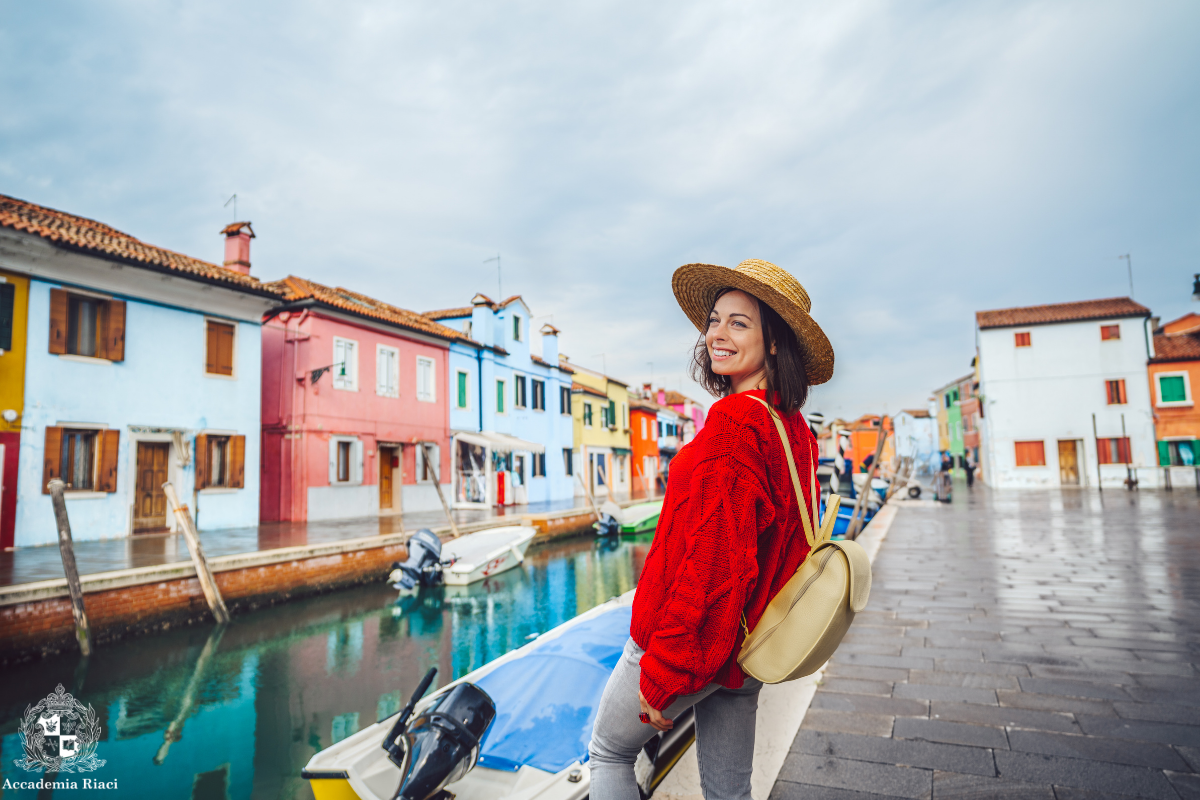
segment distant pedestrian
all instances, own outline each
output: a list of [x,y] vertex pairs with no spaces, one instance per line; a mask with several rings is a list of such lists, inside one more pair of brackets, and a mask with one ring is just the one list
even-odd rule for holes
[[818,461],[818,443],[799,411],[811,387],[832,377],[833,353],[826,336],[808,314],[809,296],[791,274],[765,261],[746,261],[734,269],[696,263],[679,268],[672,279],[677,300],[703,335],[693,353],[693,377],[719,399],[711,408],[705,426],[673,460],[662,515],[634,597],[630,638],[601,698],[590,744],[591,800],[638,800],[640,793],[633,766],[645,743],[658,731],[669,731],[680,712],[694,707],[700,777],[706,799],[750,800],[758,694],[762,684],[742,672],[736,660],[746,632],[758,624],[775,587],[792,575],[810,552],[799,513],[817,516],[809,498],[797,499],[780,435],[763,401],[772,405],[786,430],[798,474],[808,477]]
[[964,469],[966,473],[967,486],[969,488],[973,486],[975,471],[977,467],[972,459],[968,457],[964,463]]

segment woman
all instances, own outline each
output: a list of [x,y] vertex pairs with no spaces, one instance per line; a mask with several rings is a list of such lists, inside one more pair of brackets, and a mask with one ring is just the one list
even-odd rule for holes
[[693,355],[693,377],[720,400],[713,405],[702,430],[672,461],[663,509],[634,600],[631,636],[602,696],[590,746],[591,800],[638,800],[633,767],[639,750],[656,732],[670,730],[674,716],[694,706],[701,782],[706,799],[749,800],[759,682],[741,672],[735,660],[747,630],[753,629],[769,601],[800,566],[809,551],[782,444],[767,409],[753,397],[766,399],[781,413],[800,476],[810,475],[817,457],[816,440],[799,412],[811,385],[823,383],[833,375],[833,352],[825,335],[809,315],[810,298],[792,275],[768,262],[749,259],[735,269],[692,263],[675,272],[672,285],[681,307],[703,334]]

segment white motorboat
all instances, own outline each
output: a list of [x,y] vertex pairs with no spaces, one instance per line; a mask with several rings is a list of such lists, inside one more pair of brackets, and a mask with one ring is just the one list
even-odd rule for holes
[[536,528],[518,525],[492,528],[468,534],[442,544],[441,557],[443,563],[453,562],[443,568],[444,582],[449,585],[468,585],[517,566],[523,562],[525,553],[536,533]]
[[[588,744],[601,695],[628,639],[633,591],[584,613],[418,701],[411,719],[405,710],[364,729],[314,755],[301,774],[311,784],[316,800],[388,800],[392,798],[452,797],[461,800],[581,800],[589,795]],[[676,718],[672,732],[653,736],[639,756],[635,771],[643,796],[649,796],[694,740],[694,720],[690,710]],[[443,719],[466,692],[473,706],[456,721]],[[424,683],[417,691],[418,698],[428,686]]]

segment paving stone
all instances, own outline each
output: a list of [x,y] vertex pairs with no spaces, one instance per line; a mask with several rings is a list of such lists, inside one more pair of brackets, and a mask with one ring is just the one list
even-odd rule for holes
[[1128,800],[1131,796],[1127,794],[1116,794],[1108,792],[1072,787],[1053,786],[1056,800]]
[[1003,727],[1015,727],[1069,733],[1078,733],[1082,731],[1072,715],[1032,710],[935,701],[930,706],[930,718]]
[[1163,704],[1128,702],[1117,702],[1112,704],[1118,715],[1127,719],[1184,724],[1196,723],[1200,718],[1200,711],[1194,707]]
[[896,796],[882,795],[875,793],[861,792],[839,788],[797,783],[780,779],[775,784],[769,796],[769,800],[897,800]]
[[1025,752],[1079,758],[1163,769],[1188,770],[1187,762],[1168,745],[1089,736],[1073,735],[1014,729],[1008,731],[1009,749]]
[[1111,700],[1129,700],[1130,696],[1125,690],[1118,686],[1081,681],[1030,677],[1019,679],[1021,689],[1026,692],[1060,696]]
[[1166,778],[1160,770],[1049,755],[997,750],[995,756],[999,777],[1034,783],[1042,783],[1121,793],[1165,800],[1176,800],[1177,796]]
[[1000,778],[940,771],[935,771],[933,778],[933,792],[932,797],[936,800],[953,798],[957,800],[1027,800],[1055,800],[1054,789],[1050,786],[1008,780]]
[[842,654],[838,652],[837,658],[839,662],[862,665],[888,667],[904,669],[925,669],[930,670],[934,668],[934,662],[932,658],[894,657],[855,653]]
[[1176,745],[1174,748],[1187,762],[1193,772],[1200,772],[1200,748],[1191,747]]
[[1185,653],[1192,653],[1192,648],[1186,643],[1173,641],[1167,642],[1154,641],[1137,638],[1125,638],[1121,639],[1100,637],[1089,637],[1087,641],[1077,642],[1080,637],[1071,637],[1072,643],[1080,643],[1092,646],[1105,647],[1141,651],[1155,651]]
[[894,685],[893,696],[902,698],[936,700],[997,705],[996,692],[992,690],[908,683]]
[[919,670],[910,670],[908,677],[908,682],[932,685],[955,686],[967,688],[998,689],[1009,689],[1016,690],[1020,688],[1016,676],[973,673],[963,673],[938,670],[931,671]]
[[929,705],[928,701],[866,695],[840,694],[820,689],[814,696],[810,708],[867,714],[876,714],[892,716],[928,717]]
[[810,755],[790,751],[779,774],[779,780],[818,785],[907,798],[925,798],[930,796],[932,789],[932,772],[928,770]]
[[843,642],[838,646],[838,656],[853,654],[898,657],[902,655],[902,648],[899,642],[892,644],[864,641],[855,642]]
[[1007,749],[1009,745],[1003,728],[931,719],[903,718],[896,720],[892,735],[896,737],[970,746],[974,747]]
[[1136,676],[1128,672],[1111,669],[1106,671],[1085,666],[1072,667],[1045,665],[1030,665],[1031,678],[1060,679],[1125,686],[1139,685]]
[[886,696],[892,696],[892,682],[864,680],[836,677],[822,681],[822,688],[826,688],[830,691],[841,693],[864,694]]
[[950,659],[940,659],[935,661],[936,669],[954,672],[967,672],[983,674],[1008,675],[1026,676],[1030,675],[1030,668],[1022,663],[979,661],[966,661]]
[[1054,695],[1046,695],[1015,691],[999,690],[996,695],[1001,705],[1034,710],[1091,714],[1097,716],[1117,716],[1111,701],[1095,700]]
[[1165,774],[1180,797],[1184,800],[1200,800],[1200,775],[1192,773],[1180,773],[1167,771]]
[[1099,670],[1117,670],[1134,675],[1147,674],[1175,675],[1183,677],[1199,677],[1192,664],[1186,663],[1172,663],[1152,662],[1134,658],[1126,659],[1095,658],[1087,657],[1082,660],[1087,667]]
[[978,649],[930,647],[922,647],[911,645],[904,645],[901,653],[904,657],[969,660],[982,660],[982,651]]
[[877,736],[890,736],[894,717],[885,715],[841,712],[824,709],[809,708],[801,725],[801,729],[818,730],[832,732],[853,733]]
[[[1177,677],[1165,675],[1141,675],[1137,677],[1137,685],[1148,688],[1179,692],[1187,694],[1200,694],[1200,676],[1184,677]],[[1200,662],[1200,655],[1196,658]]]
[[941,769],[988,776],[995,775],[994,763],[991,753],[981,748],[929,742],[801,730],[791,749],[809,754],[924,768]]
[[864,665],[845,664],[832,661],[824,674],[828,678],[832,677],[895,682],[903,682],[908,680],[909,670],[903,669],[863,666]]
[[1089,735],[1104,736],[1126,739],[1136,739],[1188,746],[1200,746],[1200,725],[1184,725],[1083,715],[1075,715],[1083,731]]

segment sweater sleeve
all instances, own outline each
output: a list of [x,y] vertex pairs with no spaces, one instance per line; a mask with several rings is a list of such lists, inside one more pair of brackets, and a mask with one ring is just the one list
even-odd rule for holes
[[674,575],[662,611],[662,622],[650,639],[641,660],[640,690],[650,705],[659,710],[666,708],[677,696],[695,693],[711,682],[730,655],[738,639],[743,609],[758,577],[757,547],[759,534],[772,523],[776,514],[769,494],[762,449],[762,437],[756,429],[723,413],[710,415],[705,427],[704,448],[688,483],[688,500],[675,512],[684,518],[672,520],[672,529],[685,537],[686,553]]

